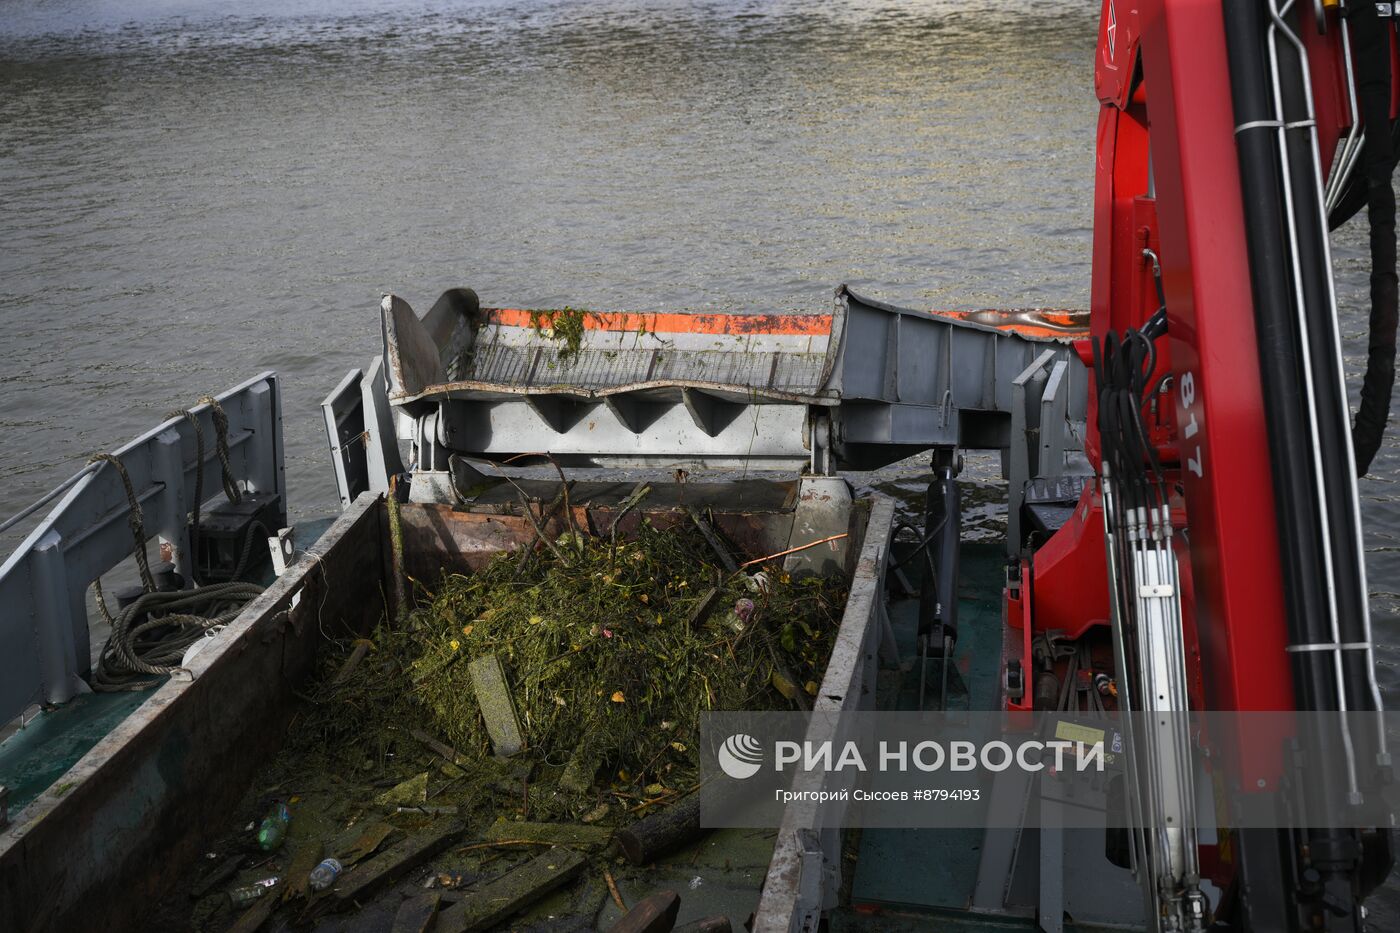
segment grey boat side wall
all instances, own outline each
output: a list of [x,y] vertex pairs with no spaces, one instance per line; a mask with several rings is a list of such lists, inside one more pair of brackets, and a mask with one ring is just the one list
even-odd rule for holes
[[320,621],[334,619],[365,631],[383,613],[383,511],[378,497],[367,493],[354,502],[315,545],[190,663],[191,680],[169,680],[57,782],[21,812],[0,838],[0,929],[30,933],[76,929],[140,929],[145,914],[236,806],[259,768],[281,747],[294,706],[292,689],[309,674],[321,639]]
[[[874,709],[876,675],[882,658],[897,664],[897,649],[885,606],[883,589],[894,515],[894,500],[881,496],[873,497],[864,536],[859,543],[858,557],[838,635],[813,710],[817,714]],[[753,925],[754,933],[785,933],[817,929],[824,912],[836,907],[844,869],[841,847],[842,829],[817,827],[839,825],[842,805],[798,803],[786,806]],[[830,735],[830,729],[841,729],[842,721],[829,715],[814,717],[806,737],[809,742],[842,741],[851,736]],[[797,778],[793,790],[832,790],[839,778]]]

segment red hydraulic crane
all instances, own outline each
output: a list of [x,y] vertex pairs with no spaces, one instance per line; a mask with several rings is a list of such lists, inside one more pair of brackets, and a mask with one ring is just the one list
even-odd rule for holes
[[[1037,682],[1009,707],[1052,709],[1065,669],[1045,634],[1085,646],[1083,656],[1114,672],[1120,703],[1145,712],[1250,711],[1378,712],[1356,483],[1378,447],[1390,404],[1396,328],[1394,201],[1395,34],[1389,3],[1273,0],[1105,0],[1094,66],[1095,90],[1101,105],[1097,137],[1091,332],[1076,348],[1092,372],[1085,451],[1095,472],[1070,520],[1025,556],[1008,590],[1009,643]],[[1221,831],[1208,845],[1191,836],[1139,833],[1135,845],[1157,930],[1366,930],[1361,902],[1391,867],[1389,829],[1229,830],[1228,814],[1218,814]],[[1369,210],[1372,264],[1371,349],[1359,412],[1352,427],[1340,351],[1328,232],[1364,206]],[[1282,747],[1233,718],[1238,734],[1216,738],[1235,758],[1213,765],[1241,793],[1276,790],[1290,766]],[[1320,792],[1348,795],[1390,768],[1382,733],[1320,735],[1303,753],[1344,758],[1359,779]],[[1158,817],[1194,803],[1190,788],[1170,788],[1142,804]],[[1167,754],[1190,755],[1190,736]]]

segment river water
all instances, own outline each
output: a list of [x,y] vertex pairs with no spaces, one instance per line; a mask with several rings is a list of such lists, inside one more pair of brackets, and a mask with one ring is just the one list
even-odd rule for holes
[[[325,514],[336,507],[318,403],[341,376],[378,349],[378,296],[392,290],[424,310],[446,286],[471,285],[489,305],[610,309],[825,310],[837,283],[910,307],[1087,306],[1095,115],[1090,66],[1099,7],[1095,0],[1032,4],[977,0],[796,0],[684,2],[677,0],[309,0],[303,2],[184,0],[0,0],[0,476],[0,517],[20,509],[85,461],[159,421],[165,412],[270,367],[283,375],[288,471],[295,514]],[[1393,708],[1400,699],[1400,451],[1393,433],[1361,491],[1383,685]],[[1345,349],[1354,383],[1364,362],[1367,258],[1363,217],[1336,234]],[[885,488],[913,494],[918,482],[895,473]],[[975,521],[995,525],[998,509],[983,497]]]

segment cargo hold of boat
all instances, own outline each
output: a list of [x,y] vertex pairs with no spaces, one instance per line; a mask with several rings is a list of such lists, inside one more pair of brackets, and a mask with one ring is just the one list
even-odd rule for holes
[[[1002,327],[886,307],[841,290],[833,313],[776,320],[744,315],[632,315],[483,311],[468,290],[448,292],[421,321],[400,299],[384,301],[385,355],[349,375],[324,403],[331,452],[345,510],[329,527],[278,532],[286,502],[280,479],[278,377],[267,373],[158,427],[68,483],[64,497],[5,566],[0,585],[33,623],[9,657],[38,676],[29,693],[10,692],[8,715],[39,694],[46,708],[0,748],[12,803],[0,844],[5,927],[66,929],[99,911],[113,929],[153,923],[263,923],[290,886],[299,899],[272,922],[391,922],[397,909],[441,910],[437,929],[472,928],[464,904],[491,883],[529,875],[538,845],[493,845],[511,832],[419,797],[395,808],[365,798],[337,827],[316,816],[316,853],[333,858],[368,823],[389,829],[323,893],[300,884],[314,806],[292,787],[258,786],[304,717],[324,665],[404,619],[447,573],[477,574],[498,554],[547,553],[572,535],[624,543],[643,533],[699,535],[708,560],[739,576],[833,577],[848,595],[825,633],[820,682],[798,683],[790,709],[866,710],[909,689],[914,652],[921,561],[891,577],[894,504],[879,495],[856,496],[836,465],[877,466],[946,438],[1001,445],[1028,414],[1083,411],[1083,389],[1066,376],[1066,346],[1028,315],[1005,316]],[[606,929],[628,908],[665,888],[679,891],[679,923],[723,918],[768,929],[808,927],[850,892],[838,833],[828,829],[814,852],[796,826],[772,830],[695,832],[633,866],[619,844],[556,848],[565,874],[491,920],[572,916],[575,928]],[[153,572],[214,584],[246,564],[271,582],[227,624],[210,628],[149,692],[86,692],[93,666],[85,602],[89,585],[131,554],[133,503],[168,564]],[[457,752],[408,722],[389,755],[418,755],[436,796]],[[608,836],[686,796],[655,781],[657,804],[618,808],[591,828]],[[292,816],[285,845],[264,855],[246,825],[284,802]],[[906,349],[884,372],[846,362],[887,344],[896,331]],[[446,868],[456,853],[490,852],[476,873]],[[490,815],[530,829],[528,775],[525,807]],[[985,372],[940,368],[954,353],[982,362]],[[271,568],[246,543],[269,532]],[[990,615],[980,636],[964,635],[962,645],[1000,636]],[[556,762],[533,774],[543,788],[559,776]],[[601,774],[596,795],[606,797],[618,780]],[[974,546],[965,565],[993,568]],[[189,521],[199,498],[201,531]],[[398,463],[405,439],[411,468]]]

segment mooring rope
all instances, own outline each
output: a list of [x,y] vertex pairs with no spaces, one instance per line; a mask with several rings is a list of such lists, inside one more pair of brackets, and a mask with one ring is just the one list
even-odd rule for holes
[[[106,603],[99,578],[93,584],[98,609],[112,628],[91,678],[92,689],[99,692],[138,691],[158,685],[160,677],[178,669],[188,648],[205,635],[231,622],[264,588],[258,584],[241,581],[256,541],[271,534],[261,522],[255,521],[249,526],[231,581],[158,593],[146,552],[146,537],[141,507],[124,464],[112,454],[104,453],[93,456],[92,463],[109,463],[119,472],[129,507],[128,523],[133,535],[133,552],[142,581],[144,594],[113,616]],[[228,418],[217,400],[207,395],[199,400],[210,407],[216,434],[216,450],[221,464],[223,490],[230,503],[238,503],[243,496],[232,474],[228,442]],[[186,409],[170,412],[167,417],[182,417],[192,425],[197,443],[194,505],[190,518],[190,546],[192,551],[199,541],[204,479],[204,435],[198,417]]]
[[262,523],[255,521],[248,529],[233,580],[182,590],[145,593],[118,613],[91,679],[94,691],[110,692],[146,689],[159,683],[159,679],[145,679],[152,675],[163,676],[177,669],[188,647],[209,632],[234,620],[245,606],[265,590],[262,585],[237,580],[245,571],[255,541],[271,535]]
[[219,402],[214,397],[206,395],[200,398],[200,403],[209,405],[216,434],[217,453],[221,463],[223,488],[230,503],[236,504],[240,502],[242,494],[232,476],[228,440],[229,421]]
[[122,483],[129,507],[128,524],[133,535],[134,543],[133,552],[144,589],[148,592],[153,592],[156,588],[150,569],[146,549],[146,537],[144,529],[142,509],[127,471],[121,460],[109,453],[100,453],[93,456],[89,462],[106,462],[115,468]]

